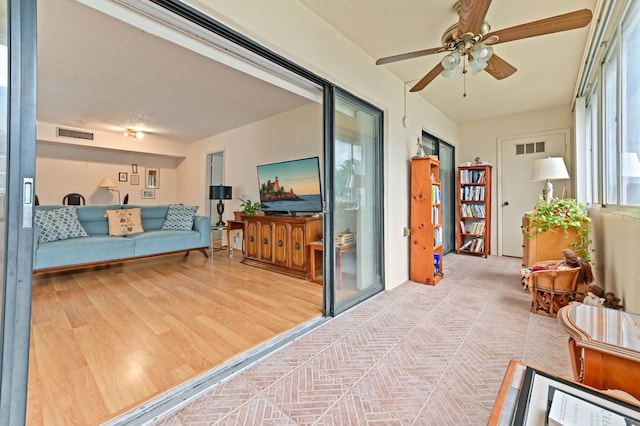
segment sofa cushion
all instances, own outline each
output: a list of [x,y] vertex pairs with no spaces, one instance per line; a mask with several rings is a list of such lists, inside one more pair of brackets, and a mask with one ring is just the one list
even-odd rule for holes
[[36,211],[34,215],[34,221],[38,228],[38,241],[41,243],[74,238],[88,237],[89,236],[78,219],[77,213],[75,207],[64,207],[46,211]]
[[171,204],[168,209],[166,219],[161,229],[164,230],[186,230],[184,231],[192,230],[195,214],[198,209],[198,206],[187,206],[180,204]]
[[134,257],[134,242],[128,238],[124,237],[112,237],[105,235],[100,236],[91,236],[84,238],[71,239],[62,241],[56,241],[38,245],[35,252],[34,265],[35,270],[59,267],[62,266],[86,264],[122,259],[128,259]]
[[172,252],[186,250],[201,247],[201,237],[199,232],[195,231],[163,230],[153,230],[138,234],[127,236],[125,238],[135,241],[135,256],[145,256],[168,252]]
[[109,236],[121,236],[144,232],[141,217],[141,209],[138,208],[131,209],[107,210],[105,215],[108,219],[109,227]]
[[142,205],[124,205],[123,208],[126,209],[142,208],[142,225],[145,231],[146,232],[152,230],[160,230],[165,221],[167,214],[169,205],[156,205],[150,206]]

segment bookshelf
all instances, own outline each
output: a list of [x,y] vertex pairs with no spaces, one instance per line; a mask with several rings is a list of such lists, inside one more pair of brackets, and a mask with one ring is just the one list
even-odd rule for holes
[[414,158],[411,165],[411,203],[410,207],[411,225],[410,266],[410,279],[415,282],[435,285],[443,278],[443,248],[442,244],[443,234],[441,196],[441,184],[439,174],[439,161],[431,158]]
[[477,166],[464,166],[458,167],[458,189],[457,198],[458,202],[457,247],[457,253],[475,255],[487,257],[490,253],[491,229],[491,193],[492,165],[479,165]]

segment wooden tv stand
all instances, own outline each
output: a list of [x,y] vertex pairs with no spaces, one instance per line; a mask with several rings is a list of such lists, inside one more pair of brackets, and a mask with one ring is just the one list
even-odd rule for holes
[[245,255],[242,263],[306,279],[310,278],[310,268],[308,243],[322,239],[322,218],[310,217],[276,216],[243,216],[245,223],[244,235],[245,245]]

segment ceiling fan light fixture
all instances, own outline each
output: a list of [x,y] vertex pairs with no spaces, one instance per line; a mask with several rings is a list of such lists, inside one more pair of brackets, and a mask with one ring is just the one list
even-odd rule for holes
[[493,54],[493,47],[482,44],[475,44],[471,49],[471,54],[475,60],[486,62],[490,59]]
[[457,69],[458,66],[460,61],[460,52],[457,50],[452,52],[447,55],[442,59],[441,64],[445,70],[453,70]]
[[487,67],[488,63],[488,62],[481,61],[479,60],[474,59],[468,62],[468,69],[470,70],[472,75],[476,75],[482,71]]
[[453,79],[456,77],[458,69],[457,67],[450,69],[446,69],[441,72],[441,75],[447,78]]

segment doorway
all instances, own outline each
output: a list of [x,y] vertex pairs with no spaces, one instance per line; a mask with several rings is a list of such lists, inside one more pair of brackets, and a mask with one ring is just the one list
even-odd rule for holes
[[442,220],[444,225],[443,246],[443,254],[455,251],[456,247],[456,235],[455,231],[456,215],[456,185],[455,162],[455,147],[443,141],[438,138],[423,131],[422,134],[422,142],[423,148],[426,154],[437,155],[440,163],[440,180],[442,184],[441,203],[442,201]]
[[[498,241],[498,255],[518,257],[522,257],[522,235],[521,228],[523,215],[533,209],[543,187],[544,182],[535,182],[530,179],[535,160],[547,157],[563,157],[569,170],[571,169],[570,129],[560,129],[528,135],[501,138],[498,142],[499,161],[500,167],[498,168],[500,187],[498,194],[498,227],[500,234]],[[571,196],[571,180],[555,181],[556,197]]]

